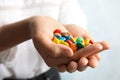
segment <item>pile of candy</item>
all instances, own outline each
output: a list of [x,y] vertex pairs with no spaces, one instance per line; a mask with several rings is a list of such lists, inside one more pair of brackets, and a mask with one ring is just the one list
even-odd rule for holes
[[70,47],[74,52],[89,45],[94,43],[89,39],[85,39],[82,37],[76,37],[76,38],[72,36],[69,32],[63,32],[59,29],[58,29],[54,30],[53,34],[54,32],[53,42],[55,42],[57,44],[62,44]]

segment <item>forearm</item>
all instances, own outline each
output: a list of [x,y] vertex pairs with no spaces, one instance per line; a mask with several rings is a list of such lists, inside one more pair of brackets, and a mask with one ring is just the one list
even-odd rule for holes
[[30,33],[29,27],[30,23],[30,22],[32,19],[33,18],[29,18],[15,23],[4,25],[0,27],[0,52],[4,50],[14,46],[20,43],[30,39],[31,38]]

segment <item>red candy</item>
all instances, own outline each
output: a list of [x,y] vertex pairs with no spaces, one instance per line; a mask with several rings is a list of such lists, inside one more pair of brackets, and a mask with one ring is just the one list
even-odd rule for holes
[[70,40],[65,41],[70,44],[72,44],[74,43]]
[[53,34],[54,32],[54,34],[57,33],[61,34],[63,32],[59,29],[55,29],[57,30],[54,30]]

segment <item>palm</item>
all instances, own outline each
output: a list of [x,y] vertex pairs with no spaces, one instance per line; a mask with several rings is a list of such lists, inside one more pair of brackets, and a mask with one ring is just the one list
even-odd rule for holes
[[79,36],[84,38],[88,38],[94,42],[95,44],[92,45],[88,47],[81,49],[76,52],[75,53],[74,57],[73,57],[76,61],[76,58],[79,62],[80,57],[85,57],[89,59],[87,66],[88,65],[92,67],[95,67],[97,62],[100,60],[100,57],[98,53],[104,50],[109,48],[109,46],[107,42],[95,42],[93,37],[89,32],[82,28],[75,25],[65,25],[66,29],[74,36],[78,37]]
[[[32,36],[33,42],[37,50],[43,58],[48,65],[52,67],[53,67],[57,66],[61,64],[65,64],[65,63],[67,64],[70,60],[71,53],[72,54],[73,54],[72,50],[68,47],[63,45],[57,44],[56,44],[52,41],[53,35],[53,31],[56,29],[61,29],[63,31],[68,32],[67,29],[55,20],[51,18],[47,17],[43,17],[41,18],[40,18],[34,21],[36,22],[33,22],[32,27],[33,25],[32,30]],[[68,52],[65,52],[66,51]]]

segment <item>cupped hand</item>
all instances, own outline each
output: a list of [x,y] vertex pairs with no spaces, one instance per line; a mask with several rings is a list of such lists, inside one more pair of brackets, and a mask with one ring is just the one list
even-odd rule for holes
[[66,28],[58,22],[52,18],[45,16],[43,17],[35,17],[32,21],[30,25],[31,35],[33,42],[35,47],[42,57],[48,66],[53,67],[57,67],[62,64],[68,64],[70,62],[71,58],[72,55],[73,57],[73,52],[70,48],[66,46],[61,44],[57,44],[52,41],[53,35],[53,31],[56,29],[61,29],[63,31],[68,32]]
[[[35,16],[31,22],[30,27],[31,33],[31,37],[35,46],[35,47],[42,57],[48,66],[57,68],[59,71],[64,72],[64,71],[73,72],[77,70],[82,71],[86,69],[88,65],[89,66],[92,67],[96,67],[98,62],[99,62],[100,58],[99,54],[98,53],[109,48],[109,44],[108,43],[103,41],[101,42],[95,42],[91,34],[89,33],[85,30],[75,25],[62,25],[58,22],[52,18],[48,17],[39,17],[37,16],[36,18]],[[72,51],[72,49],[66,46],[61,44],[57,44],[52,41],[53,37],[53,32],[55,29],[59,29],[64,32],[69,32],[74,36],[82,36],[84,38],[88,38],[90,39],[95,43],[87,47],[81,49],[75,52]]]
[[69,72],[73,72],[77,70],[82,71],[84,71],[87,67],[88,66],[93,67],[91,68],[95,68],[100,60],[100,56],[99,53],[110,48],[109,44],[107,43],[109,42],[103,41],[99,42],[95,42],[95,41],[92,35],[86,30],[76,25],[70,24],[72,25],[64,25],[69,32],[74,36],[77,37],[79,36],[84,38],[88,38],[95,44],[92,44],[75,52],[73,57],[73,61],[70,62],[67,67],[65,65],[61,65],[59,69],[59,70],[63,72],[67,70]]

